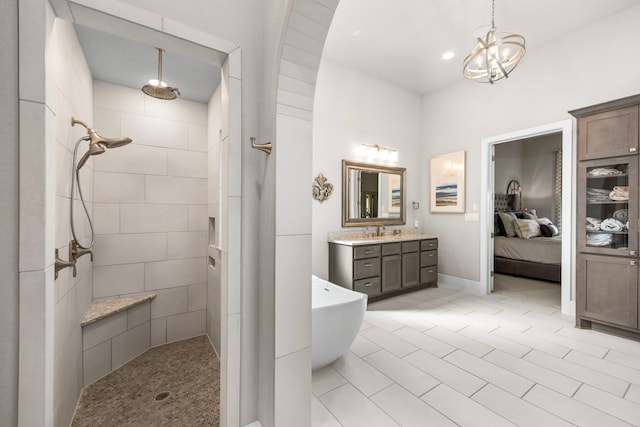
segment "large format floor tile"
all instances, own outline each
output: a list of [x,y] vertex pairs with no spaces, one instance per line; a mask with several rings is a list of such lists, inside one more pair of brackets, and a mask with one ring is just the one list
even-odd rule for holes
[[430,288],[369,304],[363,325],[349,352],[328,367],[313,373],[313,426],[508,426],[640,426],[640,342],[574,327],[574,318],[560,313],[560,287],[556,284],[502,276],[497,279],[496,292],[490,295],[480,295],[450,288]]

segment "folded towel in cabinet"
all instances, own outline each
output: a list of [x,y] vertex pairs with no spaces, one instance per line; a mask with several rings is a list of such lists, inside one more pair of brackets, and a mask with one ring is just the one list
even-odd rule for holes
[[624,223],[621,222],[613,218],[605,218],[600,225],[600,229],[604,231],[613,231],[611,232],[619,231],[623,231],[625,227]]
[[600,230],[600,226],[602,221],[600,219],[592,217],[586,217],[586,230],[589,231],[598,231]]
[[626,186],[615,186],[611,192],[609,194],[609,198],[616,201],[627,200],[629,199],[629,194],[628,187]]

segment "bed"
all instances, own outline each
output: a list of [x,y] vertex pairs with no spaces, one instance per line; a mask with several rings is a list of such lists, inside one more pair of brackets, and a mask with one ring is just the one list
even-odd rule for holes
[[[496,211],[494,215],[494,273],[525,277],[534,279],[560,283],[561,279],[561,240],[559,235],[552,236],[554,232],[545,232],[547,237],[537,236],[535,232],[529,236],[524,230],[521,234],[526,239],[505,230],[500,213],[507,214],[520,219],[519,224],[531,224],[535,228],[534,222],[545,222],[543,218],[531,220],[532,214],[514,209],[519,207],[519,198],[511,194],[496,194],[494,206]],[[548,225],[539,225],[543,230],[547,230]],[[555,229],[557,234],[557,228],[551,224]],[[516,225],[516,231],[520,232]]]

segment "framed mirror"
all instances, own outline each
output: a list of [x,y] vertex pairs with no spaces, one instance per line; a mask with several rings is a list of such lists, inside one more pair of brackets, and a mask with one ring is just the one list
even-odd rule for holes
[[342,227],[377,225],[404,225],[406,221],[406,196],[405,192],[406,180],[406,169],[397,167],[343,160],[343,176],[342,181],[343,185],[342,222]]

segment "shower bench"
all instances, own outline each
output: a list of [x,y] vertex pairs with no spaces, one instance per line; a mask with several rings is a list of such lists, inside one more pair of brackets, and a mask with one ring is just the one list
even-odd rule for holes
[[81,322],[82,332],[83,360],[83,385],[87,386],[121,366],[148,349],[150,344],[151,302],[157,294],[144,294],[141,295],[100,299],[92,301],[85,312]]

